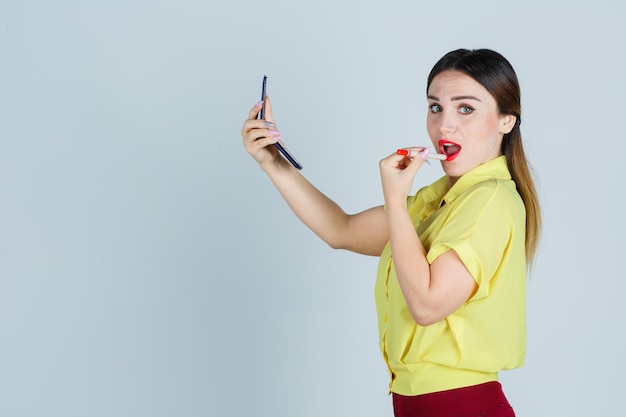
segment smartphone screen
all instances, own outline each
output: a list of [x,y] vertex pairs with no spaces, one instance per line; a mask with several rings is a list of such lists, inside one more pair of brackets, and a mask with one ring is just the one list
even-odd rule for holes
[[[287,149],[284,144],[280,140],[274,144],[281,153],[296,169],[301,170],[302,166],[296,159]],[[259,113],[258,118],[265,120],[265,102],[266,94],[267,76],[263,76],[262,87],[261,100],[263,103],[261,109]]]

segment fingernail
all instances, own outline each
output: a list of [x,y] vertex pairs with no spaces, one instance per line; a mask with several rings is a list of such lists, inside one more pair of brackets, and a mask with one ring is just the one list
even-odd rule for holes
[[275,123],[267,121],[266,121],[262,124],[266,127],[270,127],[275,125]]
[[274,143],[275,143],[282,139],[283,137],[279,135],[280,136],[274,136],[273,139]]
[[420,154],[421,160],[422,158],[425,162],[427,159],[428,155],[430,151],[430,148],[428,147],[426,148],[424,148]]
[[261,107],[263,103],[263,100],[259,101],[255,106],[256,107]]
[[275,130],[268,130],[268,133],[271,135],[279,135],[280,133],[279,131]]

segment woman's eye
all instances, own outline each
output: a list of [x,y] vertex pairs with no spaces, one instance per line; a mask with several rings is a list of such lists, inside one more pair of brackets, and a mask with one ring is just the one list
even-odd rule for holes
[[474,109],[468,106],[464,106],[460,107],[459,111],[464,114],[468,114],[472,112]]
[[437,113],[442,111],[441,106],[437,104],[432,104],[434,105],[430,105],[429,108],[432,113]]

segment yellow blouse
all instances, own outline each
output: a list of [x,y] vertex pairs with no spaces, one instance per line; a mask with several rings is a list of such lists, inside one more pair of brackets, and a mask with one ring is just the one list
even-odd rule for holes
[[447,250],[455,250],[478,285],[478,290],[464,305],[441,321],[425,327],[416,324],[407,306],[397,280],[390,245],[386,246],[380,258],[375,291],[381,351],[390,371],[390,391],[403,395],[416,395],[473,385],[496,380],[498,371],[523,366],[526,349],[526,333],[525,310],[526,297],[525,208],[507,168],[505,157],[501,156],[466,173],[449,189],[447,175],[420,190],[407,203],[415,228],[426,251],[429,264]]

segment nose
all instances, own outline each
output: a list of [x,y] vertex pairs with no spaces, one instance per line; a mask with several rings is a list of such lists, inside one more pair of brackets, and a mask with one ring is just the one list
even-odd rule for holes
[[453,115],[448,114],[447,116],[444,112],[444,114],[441,121],[440,130],[443,135],[454,133],[456,129],[456,123]]

